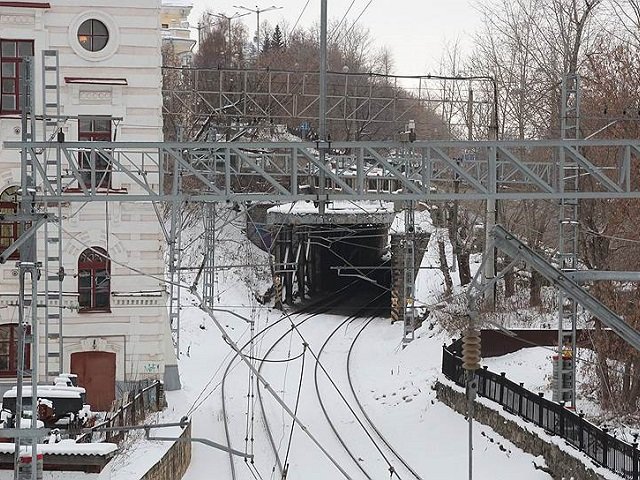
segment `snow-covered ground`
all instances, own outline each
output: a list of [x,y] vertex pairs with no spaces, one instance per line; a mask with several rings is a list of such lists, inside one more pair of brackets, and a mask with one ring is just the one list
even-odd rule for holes
[[[359,336],[349,359],[355,392],[368,415],[390,444],[417,475],[412,475],[370,429],[355,401],[347,382],[347,354],[368,317],[355,318],[343,325],[345,315],[319,314],[300,325],[297,331],[291,331],[291,322],[299,323],[305,318],[294,314],[285,318],[281,312],[257,303],[253,293],[261,293],[268,287],[267,267],[235,268],[219,272],[217,307],[230,310],[246,320],[225,312],[214,312],[230,340],[244,346],[253,333],[274,325],[243,351],[255,359],[263,359],[276,341],[267,358],[278,363],[265,363],[260,372],[279,396],[307,428],[295,427],[290,441],[292,420],[264,388],[260,389],[268,422],[281,462],[288,464],[287,479],[390,478],[390,464],[399,474],[391,478],[451,479],[467,477],[467,421],[436,400],[432,385],[440,375],[441,347],[449,338],[426,323],[409,347],[401,349],[402,326],[380,317],[370,321]],[[179,365],[183,389],[167,393],[169,408],[157,417],[158,421],[178,420],[183,414],[192,417],[194,437],[204,437],[220,444],[226,444],[222,395],[224,373],[232,360],[224,387],[224,398],[232,448],[255,455],[252,462],[234,458],[235,479],[282,478],[267,433],[258,398],[255,378],[235,355],[210,317],[197,307],[197,300],[185,290]],[[526,454],[485,426],[474,425],[474,479],[550,479],[533,465],[543,466],[545,460]],[[218,265],[268,264],[266,256],[242,237],[242,220],[235,220],[222,229],[216,251]],[[167,443],[144,441],[131,444],[104,479],[136,479],[170,447]],[[227,478],[233,478],[227,453],[194,443],[192,463],[184,479]],[[423,268],[418,279],[418,299],[427,306],[442,296],[442,276],[437,269]],[[314,381],[317,355],[338,389],[333,387],[320,367],[317,372],[320,396],[335,427],[357,460],[352,460],[338,440],[321,409]],[[437,242],[434,234],[422,267],[437,266]],[[194,265],[200,257],[195,249],[192,255]],[[258,360],[251,361],[258,368]]]

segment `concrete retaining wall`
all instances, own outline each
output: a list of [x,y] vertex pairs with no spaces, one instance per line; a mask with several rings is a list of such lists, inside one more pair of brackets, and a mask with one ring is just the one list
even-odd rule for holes
[[191,451],[192,447],[191,440],[191,423],[189,423],[179,438],[185,441],[176,441],[172,446],[165,454],[140,480],[180,480],[186,472],[191,460]]
[[[554,479],[599,480],[605,478],[586,465],[579,459],[563,450],[557,445],[550,443],[494,410],[476,401],[474,418],[479,422],[490,427],[497,433],[510,441],[522,450],[535,456],[541,455],[545,460],[550,474]],[[457,391],[452,387],[436,381],[435,388],[438,400],[462,415],[466,414],[467,399],[464,393]]]

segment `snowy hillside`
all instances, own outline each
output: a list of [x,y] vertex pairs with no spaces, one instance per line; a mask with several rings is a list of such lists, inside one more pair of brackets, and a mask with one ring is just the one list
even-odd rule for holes
[[[356,318],[344,324],[345,315],[318,314],[292,331],[290,322],[301,323],[306,317],[293,314],[289,317],[255,301],[254,293],[259,293],[267,287],[268,258],[243,238],[243,217],[232,220],[226,210],[227,225],[221,230],[216,260],[218,265],[258,265],[221,271],[218,278],[219,306],[253,321],[253,326],[230,313],[217,312],[216,316],[232,341],[244,346],[252,334],[271,327],[244,350],[258,369],[264,356],[273,362],[263,364],[260,370],[278,395],[298,417],[325,452],[297,425],[291,434],[291,419],[264,388],[260,389],[269,426],[282,468],[288,468],[288,479],[369,478],[389,478],[390,465],[396,478],[462,478],[466,473],[467,424],[465,419],[437,401],[431,386],[440,373],[441,347],[446,337],[426,326],[418,332],[418,339],[403,351],[400,347],[402,327],[384,318]],[[177,418],[187,413],[193,420],[193,434],[226,445],[225,414],[227,418],[231,448],[254,455],[253,462],[234,457],[235,479],[282,478],[266,429],[255,379],[227,345],[209,317],[197,307],[191,295],[185,292],[180,370],[183,386],[181,391],[168,393],[169,409],[161,416]],[[524,453],[485,427],[478,425],[475,430],[475,479],[510,478],[541,479],[550,477],[533,467],[544,461]],[[194,445],[192,464],[185,479],[208,479],[214,470],[217,478],[233,478],[228,454],[200,445]],[[423,269],[417,283],[421,286],[421,301],[427,304],[440,294],[441,282],[438,270]],[[354,390],[365,412],[408,467],[400,462],[367,423],[348,385],[347,367],[348,353],[353,344],[349,365]],[[337,432],[357,460],[352,460],[331,429],[319,403],[320,397]],[[159,455],[166,445],[145,445],[144,441],[138,448],[150,458]],[[437,257],[437,248],[433,240],[422,264],[428,267]],[[121,467],[111,478],[131,478],[132,468]],[[327,371],[338,390],[332,386],[322,368]],[[129,455],[130,459],[139,458],[134,449]],[[321,366],[317,368],[315,357],[319,357]],[[200,258],[195,250],[191,259]]]

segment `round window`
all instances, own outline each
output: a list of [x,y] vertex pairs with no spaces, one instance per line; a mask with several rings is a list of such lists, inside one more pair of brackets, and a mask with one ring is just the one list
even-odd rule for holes
[[105,24],[98,20],[94,19],[88,19],[82,23],[78,29],[77,35],[79,43],[81,44],[84,49],[93,52],[97,52],[104,49],[109,39],[109,32]]

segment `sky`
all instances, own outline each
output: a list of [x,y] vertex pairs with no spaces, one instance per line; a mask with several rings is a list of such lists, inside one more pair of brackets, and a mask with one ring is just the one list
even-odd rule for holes
[[[479,16],[472,6],[472,0],[370,0],[355,0],[346,21],[354,21],[364,11],[358,23],[369,28],[377,47],[386,46],[392,51],[395,66],[394,73],[400,75],[422,75],[438,73],[438,66],[445,44],[458,41],[465,52],[469,52],[472,47],[471,35],[480,26]],[[265,9],[273,5],[283,8],[261,14],[261,21],[268,20],[272,25],[285,20],[289,25],[293,25],[305,6],[307,0],[271,0],[263,2],[236,0],[193,0],[194,6],[190,18],[192,26],[197,24],[202,12],[208,9],[213,12],[231,15],[240,10],[233,5],[243,5],[247,7]],[[309,0],[308,5],[300,20],[300,25],[308,26],[320,20],[320,0]],[[328,13],[330,20],[342,19],[352,0],[328,0]],[[250,33],[255,31],[256,15],[252,14],[240,19],[250,26]]]

